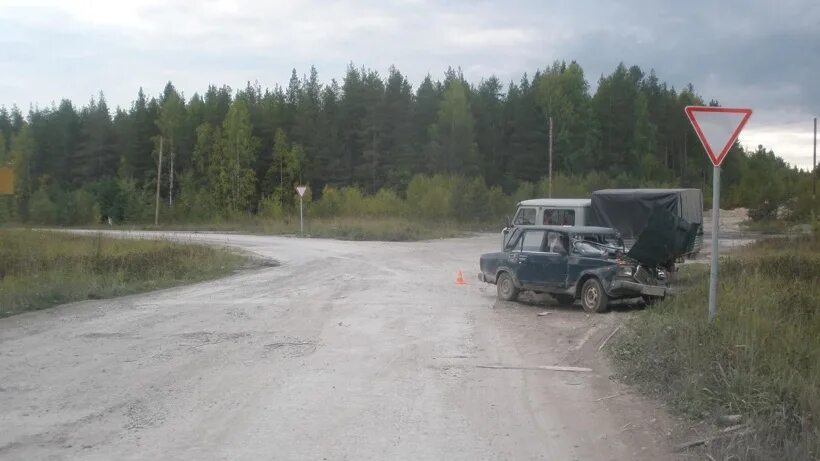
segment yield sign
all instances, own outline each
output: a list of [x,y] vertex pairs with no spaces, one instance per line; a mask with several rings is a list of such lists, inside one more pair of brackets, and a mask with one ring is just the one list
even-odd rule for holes
[[298,186],[297,185],[296,190],[300,197],[304,197],[303,196],[306,190],[306,186]]
[[750,117],[753,110],[744,108],[730,108],[695,106],[686,106],[685,111],[714,166],[720,166],[729,150]]

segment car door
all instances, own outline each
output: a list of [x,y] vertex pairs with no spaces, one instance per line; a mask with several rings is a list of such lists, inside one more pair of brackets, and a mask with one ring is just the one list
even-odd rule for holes
[[543,230],[531,229],[524,231],[515,256],[516,270],[516,275],[523,288],[533,290],[539,290],[545,288],[545,254],[543,250],[545,239],[547,232]]
[[538,259],[543,269],[542,273],[544,286],[548,288],[565,288],[567,284],[568,262],[568,246],[569,242],[568,235],[562,232],[548,231],[544,243],[544,251]]

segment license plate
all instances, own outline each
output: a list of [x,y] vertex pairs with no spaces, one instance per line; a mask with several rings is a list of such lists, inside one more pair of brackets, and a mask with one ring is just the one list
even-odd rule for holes
[[663,297],[665,294],[665,287],[649,286],[643,286],[641,292],[645,295],[659,297]]

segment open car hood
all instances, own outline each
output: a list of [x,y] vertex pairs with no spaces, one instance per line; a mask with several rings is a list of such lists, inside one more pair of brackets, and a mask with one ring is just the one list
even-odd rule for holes
[[647,266],[657,266],[668,267],[672,265],[676,259],[693,251],[696,235],[700,225],[696,223],[690,223],[682,219],[671,212],[661,207],[654,207],[646,226],[635,243],[628,252],[627,256]]

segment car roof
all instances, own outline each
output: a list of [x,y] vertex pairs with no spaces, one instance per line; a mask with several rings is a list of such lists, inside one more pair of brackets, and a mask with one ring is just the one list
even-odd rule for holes
[[572,234],[594,234],[598,235],[602,234],[613,235],[618,234],[618,231],[612,228],[592,226],[567,226],[545,225],[519,225],[514,227],[524,230],[544,230],[557,231]]
[[561,199],[539,198],[537,199],[532,199],[524,200],[518,203],[518,206],[544,206],[567,207],[586,207],[591,206],[591,199]]

